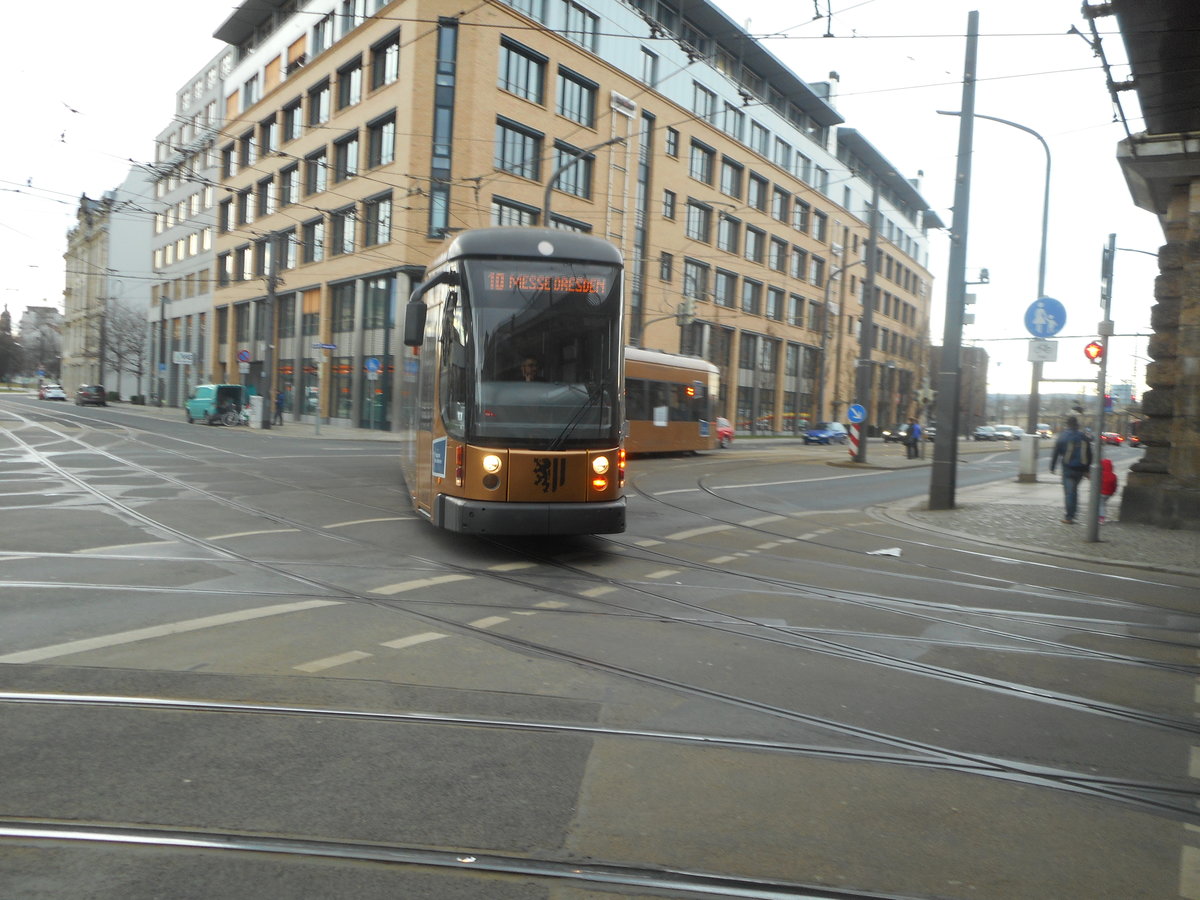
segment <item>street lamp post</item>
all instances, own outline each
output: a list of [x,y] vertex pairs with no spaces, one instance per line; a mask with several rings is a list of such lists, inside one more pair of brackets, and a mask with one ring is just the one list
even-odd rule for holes
[[161,408],[164,404],[165,382],[166,365],[165,360],[166,334],[165,313],[166,305],[170,302],[170,298],[163,296],[159,298],[160,308],[160,328],[158,362],[158,377],[159,385],[157,406]]
[[[973,113],[974,118],[992,121],[1007,125],[1029,134],[1038,140],[1044,150],[1046,159],[1043,200],[1038,278],[1036,300],[1040,300],[1045,294],[1045,277],[1047,257],[1048,221],[1051,172],[1051,153],[1047,142],[1039,133],[1028,127],[1003,118]],[[1043,372],[1043,364],[1040,360],[1032,363],[1031,385],[1027,410],[1027,433],[1036,435],[1040,395],[1040,384]],[[1022,469],[1017,480],[1024,482],[1036,482],[1036,461],[1037,441],[1030,441],[1029,446],[1033,449],[1023,453]],[[961,116],[961,112],[937,111],[942,115]]]
[[[839,279],[844,272],[854,266],[866,264],[866,259],[859,259],[833,269],[826,278],[824,288],[824,302],[822,310],[821,359],[819,371],[817,398],[814,411],[814,421],[823,420],[828,381],[827,377],[829,325],[831,320],[830,309],[832,284],[835,279]],[[842,304],[839,298],[839,321]],[[841,330],[839,326],[837,333],[840,339]],[[834,418],[831,411],[830,419]]]
[[611,144],[624,143],[625,137],[619,136],[580,150],[574,150],[559,148],[565,153],[572,157],[557,167],[548,179],[544,194],[541,224],[545,227],[550,227],[551,194],[556,181],[563,172],[583,159],[586,155]]

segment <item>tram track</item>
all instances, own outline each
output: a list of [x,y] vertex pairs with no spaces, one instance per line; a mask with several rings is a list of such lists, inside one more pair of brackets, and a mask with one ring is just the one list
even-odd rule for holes
[[[451,628],[488,641],[676,691],[815,726],[844,735],[905,749],[931,759],[951,759],[971,768],[972,772],[1005,779],[1041,776],[1037,768],[917,741],[912,741],[831,720],[680,682],[650,672],[614,665],[603,660],[479,628],[429,612],[430,605],[419,602],[386,600],[324,580],[303,576],[285,568],[245,557],[179,531],[179,538],[210,549],[216,549],[273,574],[284,576],[339,599],[368,603],[377,607],[397,609],[445,628]],[[919,666],[914,669],[910,660],[900,660],[856,648],[826,646],[819,651],[848,655],[852,660],[890,667],[902,664],[905,671],[949,679],[968,686],[1017,693],[1023,698],[1068,705],[1075,709],[1132,719],[1141,724],[1193,733],[1197,729],[1190,723],[1102,704],[1083,702],[1081,698],[1054,697],[1022,686],[989,683],[986,679]],[[657,614],[655,618],[691,627],[717,627],[743,637],[772,641],[805,650],[815,649],[795,641],[795,634],[695,604],[683,604],[677,598],[647,590],[644,584],[600,577],[582,570],[574,570],[575,576],[618,585],[660,601],[681,605],[689,612],[721,617],[731,624],[698,623],[693,619]],[[1089,782],[1077,772],[1071,778],[1038,782],[1043,785],[1091,792],[1106,799],[1141,804],[1143,799],[1122,791],[1120,782]],[[448,571],[470,572],[522,587],[530,587],[578,600],[578,593],[546,587],[540,580],[415,558],[414,562]],[[1159,811],[1189,815],[1194,805],[1190,802],[1150,804]],[[105,501],[131,514],[128,505],[97,491]],[[1175,787],[1140,785],[1139,790],[1174,792]],[[205,497],[213,502],[235,504],[211,492]],[[624,606],[622,614],[647,614]],[[611,607],[615,605],[589,598],[591,602]],[[375,548],[374,544],[348,539],[352,542]],[[144,469],[148,475],[158,475],[150,469]],[[110,453],[112,460],[122,458]],[[81,480],[78,486],[88,488]]]

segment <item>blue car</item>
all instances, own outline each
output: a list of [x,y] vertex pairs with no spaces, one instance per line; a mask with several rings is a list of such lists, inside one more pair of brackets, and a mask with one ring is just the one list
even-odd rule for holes
[[822,422],[810,427],[804,434],[804,444],[831,444],[835,443],[844,444],[848,439],[848,434],[844,426],[839,422]]

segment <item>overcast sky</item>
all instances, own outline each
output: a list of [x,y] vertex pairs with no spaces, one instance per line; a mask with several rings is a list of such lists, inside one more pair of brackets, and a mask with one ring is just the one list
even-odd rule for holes
[[[1072,26],[1091,37],[1077,0],[976,0],[790,0],[715,0],[807,82],[821,81],[838,72],[836,108],[907,179],[921,177],[920,190],[948,227],[951,223],[959,120],[936,112],[960,108],[968,10],[981,13],[976,112],[1017,122],[1044,136],[1053,159],[1046,294],[1061,301],[1069,314],[1059,342],[1059,363],[1046,364],[1046,377],[1095,377],[1081,350],[1098,327],[1100,253],[1113,232],[1120,248],[1156,252],[1163,239],[1155,217],[1134,207],[1115,159],[1116,143],[1124,136],[1097,57]],[[53,58],[38,41],[21,39],[44,31],[44,11],[25,3],[14,6],[10,41],[0,63],[9,91],[11,134],[0,152],[0,263],[3,299],[16,321],[25,305],[61,305],[65,240],[81,193],[96,197],[122,183],[131,163],[152,158],[154,136],[171,121],[176,90],[222,48],[210,35],[238,5],[230,0],[192,0],[184,4],[129,0],[110,5],[70,0],[55,8],[70,25],[56,34]],[[986,348],[991,358],[990,389],[1027,393],[1030,379],[1024,311],[1036,298],[1046,156],[1035,138],[1005,124],[976,121],[968,245],[969,281],[987,267],[991,283],[968,288],[977,295],[976,324],[965,328],[965,338]],[[1117,253],[1113,316],[1118,334],[1148,333],[1156,261],[1140,252]],[[1116,337],[1111,344],[1110,382],[1133,381],[1141,395],[1146,339]],[[933,236],[930,267],[935,280],[931,341],[941,344],[949,242],[944,234]],[[1097,21],[1118,82],[1128,74],[1114,19]],[[1121,95],[1131,132],[1142,130],[1135,95]],[[1073,391],[1073,386],[1047,384],[1042,392]]]

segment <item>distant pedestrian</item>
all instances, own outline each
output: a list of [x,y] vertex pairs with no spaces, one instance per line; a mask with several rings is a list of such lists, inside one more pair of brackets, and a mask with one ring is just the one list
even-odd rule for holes
[[1114,470],[1112,460],[1103,457],[1100,464],[1101,472],[1099,518],[1101,524],[1106,523],[1106,511],[1108,499],[1116,493],[1118,486],[1118,478]]
[[286,403],[286,394],[281,388],[277,393],[275,399],[275,409],[273,425],[283,426],[283,416]]
[[920,454],[920,443],[922,435],[922,429],[916,418],[910,417],[908,421],[908,425],[904,441],[906,446],[907,458],[912,459],[919,458]]
[[1089,474],[1093,458],[1090,438],[1079,429],[1078,419],[1072,415],[1066,419],[1067,430],[1061,433],[1056,441],[1048,470],[1053,474],[1058,463],[1062,462],[1062,482],[1064,494],[1064,524],[1074,524],[1077,510],[1079,482]]

